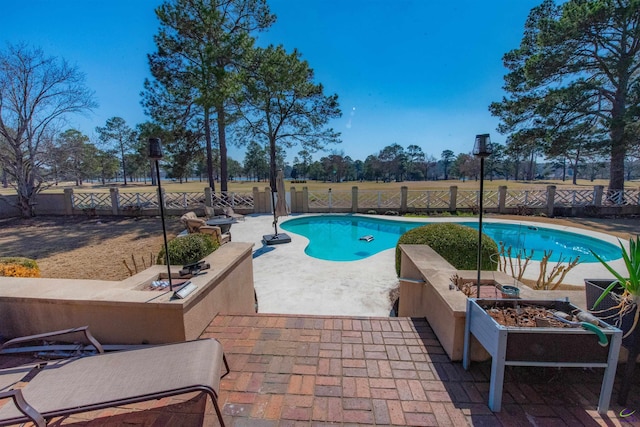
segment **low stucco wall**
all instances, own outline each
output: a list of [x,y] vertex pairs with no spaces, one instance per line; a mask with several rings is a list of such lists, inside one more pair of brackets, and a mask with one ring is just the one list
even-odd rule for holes
[[[253,279],[252,244],[231,242],[222,246],[204,260],[212,265],[204,273],[190,279],[198,288],[184,299],[173,298],[173,292],[145,290],[152,281],[167,274],[167,266],[154,266],[121,282],[107,281],[58,279],[0,278],[0,333],[5,339],[48,331],[87,325],[99,341],[106,344],[168,343],[196,339],[218,313],[255,314],[255,299]],[[178,277],[179,266],[171,266],[172,277]]]
[[[398,317],[426,317],[433,330],[450,359],[454,361],[461,361],[463,355],[467,297],[461,292],[449,289],[451,275],[456,274],[461,278],[476,282],[477,278],[477,271],[465,271],[457,270],[443,258],[427,245],[400,245],[401,255],[400,288]],[[580,307],[586,306],[584,292],[563,290],[551,291],[537,291],[517,282],[509,275],[495,271],[481,271],[481,284],[498,284],[511,285],[518,284],[521,299],[560,299],[569,298],[572,303]],[[471,359],[475,361],[487,360],[490,356],[472,335]]]

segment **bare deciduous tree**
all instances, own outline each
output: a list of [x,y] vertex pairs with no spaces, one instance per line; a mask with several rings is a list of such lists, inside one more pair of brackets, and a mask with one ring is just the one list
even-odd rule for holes
[[9,45],[5,51],[0,52],[0,142],[3,146],[0,163],[10,177],[17,192],[17,206],[24,218],[33,216],[36,195],[46,186],[48,170],[42,165],[46,155],[42,147],[45,142],[53,138],[66,116],[70,114],[86,112],[96,106],[92,93],[84,84],[84,76],[79,70],[62,59],[45,56],[42,50],[19,43],[19,45]]

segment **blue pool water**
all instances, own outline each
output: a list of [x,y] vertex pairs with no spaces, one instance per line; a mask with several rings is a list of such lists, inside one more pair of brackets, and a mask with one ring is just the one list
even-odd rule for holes
[[[410,229],[430,223],[428,221],[418,222],[387,220],[368,217],[344,215],[330,215],[326,216],[311,216],[292,219],[282,223],[281,228],[289,232],[301,235],[310,240],[305,250],[306,255],[321,259],[335,261],[352,261],[366,258],[387,249],[394,248],[400,236]],[[488,222],[483,222],[483,232],[497,242],[504,242],[506,248],[512,246],[512,257],[520,249],[524,249],[528,252],[533,249],[533,260],[541,260],[545,249],[554,251],[549,261],[556,262],[562,257],[565,262],[579,255],[581,262],[598,262],[590,253],[591,248],[604,259],[609,260],[620,258],[620,250],[618,246],[595,238],[579,234],[524,224],[515,224]],[[478,221],[456,222],[478,230]],[[364,241],[359,238],[369,235],[374,236],[372,241]]]

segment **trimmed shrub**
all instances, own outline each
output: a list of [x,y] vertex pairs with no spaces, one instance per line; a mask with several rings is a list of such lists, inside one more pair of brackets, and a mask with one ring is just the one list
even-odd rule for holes
[[[453,223],[435,223],[415,228],[407,232],[400,237],[396,246],[396,270],[399,277],[400,273],[401,253],[399,244],[424,244],[429,246],[457,269],[464,270],[477,270],[477,257],[478,231],[473,228]],[[483,233],[482,240],[482,270],[497,270],[497,264],[491,261],[491,258],[497,259],[498,253],[498,246],[491,238]]]
[[[220,245],[210,235],[199,233],[195,233],[184,236],[175,238],[168,242],[169,254],[170,261],[173,265],[194,263],[209,255],[217,249]],[[157,264],[165,264],[165,249],[163,245],[157,257]]]
[[35,260],[21,257],[0,257],[0,276],[9,277],[41,277],[39,268]]

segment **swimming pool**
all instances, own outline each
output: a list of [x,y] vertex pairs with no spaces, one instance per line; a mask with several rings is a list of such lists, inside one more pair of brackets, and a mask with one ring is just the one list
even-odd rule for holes
[[[388,249],[395,247],[400,236],[409,230],[423,225],[433,223],[427,220],[418,222],[414,221],[390,220],[363,216],[341,215],[318,215],[291,219],[281,224],[282,229],[305,237],[310,241],[305,250],[306,255],[325,260],[336,261],[352,261],[366,258]],[[497,242],[504,242],[507,249],[510,245],[514,256],[518,249],[534,250],[532,259],[538,261],[544,256],[544,250],[553,251],[550,261],[555,262],[562,258],[566,261],[579,255],[581,262],[598,262],[590,253],[591,248],[607,261],[620,258],[620,250],[618,246],[592,237],[575,233],[525,224],[483,221],[483,232]],[[478,230],[477,221],[455,222]],[[365,236],[373,236],[373,241],[359,240]]]

